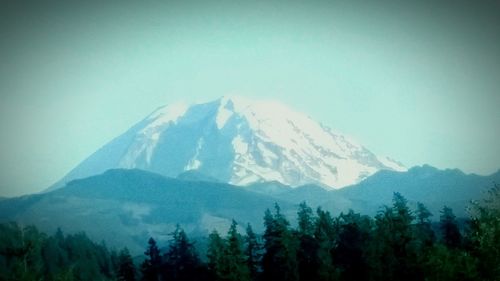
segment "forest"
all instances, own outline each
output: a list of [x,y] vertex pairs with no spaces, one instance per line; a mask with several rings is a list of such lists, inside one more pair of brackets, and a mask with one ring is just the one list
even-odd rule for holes
[[266,210],[264,216],[265,231],[261,234],[255,233],[250,225],[246,225],[244,233],[239,233],[237,222],[233,221],[227,233],[209,233],[207,251],[199,254],[196,240],[191,240],[179,225],[172,234],[172,238],[167,245],[158,245],[153,236],[146,242],[143,256],[133,257],[127,249],[110,249],[103,243],[97,243],[88,238],[85,233],[65,234],[59,229],[53,236],[42,233],[33,226],[21,227],[15,222],[0,224],[0,280],[138,280],[151,281],[170,280],[245,281],[395,280],[500,280],[500,186],[496,185],[490,190],[488,198],[480,202],[471,202],[468,219],[457,219],[450,208],[444,206],[437,220],[431,220],[432,215],[422,203],[413,208],[401,194],[395,192],[391,206],[383,206],[375,217],[365,216],[352,211],[334,216],[320,208],[313,210],[304,202],[298,206],[296,226],[292,226],[287,218],[281,213],[278,205],[272,210]]

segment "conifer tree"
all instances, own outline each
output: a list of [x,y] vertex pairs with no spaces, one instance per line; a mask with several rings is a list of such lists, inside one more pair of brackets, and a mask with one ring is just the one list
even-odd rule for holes
[[420,247],[425,250],[432,246],[435,240],[435,234],[433,230],[430,218],[432,215],[427,208],[423,204],[419,202],[417,205],[416,217],[417,221],[416,226],[416,236],[420,243]]
[[225,248],[226,248],[225,241],[221,237],[215,229],[209,236],[208,248],[207,252],[208,264],[208,268],[210,271],[214,280],[223,280],[224,276]]
[[148,241],[148,247],[145,252],[146,258],[142,264],[141,267],[142,276],[142,280],[147,281],[156,281],[160,280],[160,273],[161,259],[160,252],[157,245],[155,240],[151,237]]
[[315,224],[314,236],[318,247],[317,253],[318,267],[318,271],[317,273],[319,280],[338,280],[338,270],[333,266],[332,251],[337,242],[338,225],[337,225],[329,212],[318,208],[316,212],[317,214],[317,218]]
[[247,259],[243,251],[243,242],[241,236],[237,231],[237,223],[233,220],[228,233],[226,246],[224,255],[225,257],[225,280],[230,281],[250,281],[250,273],[247,264]]
[[307,202],[303,202],[299,205],[299,209],[297,213],[298,221],[298,231],[300,235],[304,235],[311,236],[314,234],[314,223],[313,210],[305,203]]
[[163,266],[166,280],[195,280],[199,279],[198,276],[200,261],[192,242],[190,242],[184,230],[177,224],[175,231],[172,233],[173,239],[170,243],[169,248],[165,256],[165,262]]
[[365,251],[368,246],[371,239],[369,232],[370,232],[370,223],[369,219],[358,214],[355,214],[352,210],[345,214],[340,214],[340,222],[338,240],[333,251],[333,261],[335,266],[339,268],[341,280],[369,280],[369,268]]
[[247,224],[245,240],[246,244],[245,250],[245,254],[247,258],[247,266],[249,270],[251,279],[253,280],[257,280],[259,276],[261,270],[260,266],[261,258],[261,246],[258,241],[257,236],[254,232],[250,224]]
[[473,256],[479,260],[478,265],[478,271],[482,280],[497,280],[500,275],[500,185],[496,184],[489,192],[488,197],[481,202],[474,202],[472,210],[472,219],[468,239],[470,242],[470,251]]
[[461,244],[462,236],[459,229],[456,221],[455,216],[451,208],[445,206],[442,210],[440,220],[440,226],[442,233],[443,240],[444,244],[450,248],[458,248]]
[[299,209],[297,213],[298,221],[298,230],[296,233],[299,243],[297,254],[298,272],[300,280],[309,280],[311,281],[318,280],[318,273],[319,267],[318,252],[319,246],[316,239],[314,237],[314,219],[312,210],[304,201],[299,205]]
[[392,207],[385,207],[376,217],[376,227],[374,241],[375,256],[372,256],[371,261],[373,262],[372,267],[376,269],[374,273],[377,280],[422,280],[416,267],[417,262],[416,249],[416,245],[411,225],[414,217],[407,205],[407,201],[400,193],[394,193]]
[[118,267],[117,278],[120,281],[135,281],[135,268],[129,251],[126,247],[120,251],[118,258],[118,263],[119,263]]
[[297,249],[297,242],[293,236],[289,228],[289,223],[283,215],[281,214],[279,205],[276,203],[274,216],[269,210],[266,210],[264,219],[265,229],[264,237],[265,243],[264,242],[265,253],[263,257],[263,278],[267,281],[294,281],[298,279],[296,255]]

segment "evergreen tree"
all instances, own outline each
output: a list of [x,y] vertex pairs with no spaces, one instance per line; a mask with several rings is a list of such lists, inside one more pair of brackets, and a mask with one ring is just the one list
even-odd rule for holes
[[243,240],[241,236],[237,231],[237,223],[233,220],[228,232],[227,239],[222,239],[216,231],[213,231],[209,238],[208,256],[209,262],[209,268],[212,273],[215,280],[226,281],[235,281],[239,280],[248,281],[250,280],[250,273],[248,265],[249,259],[245,254],[243,247]]
[[333,251],[333,261],[335,266],[340,268],[340,280],[368,280],[369,276],[369,268],[365,251],[370,241],[370,223],[369,219],[356,214],[352,210],[347,214],[340,214],[340,228],[338,236],[338,241]]
[[407,205],[407,201],[400,193],[394,193],[392,208],[387,207],[377,215],[375,221],[376,225],[374,241],[373,245],[374,249],[374,255],[370,260],[372,263],[372,268],[377,269],[373,272],[376,280],[422,280],[421,272],[418,267],[417,244],[414,239],[414,235],[411,224],[414,218],[410,210]]
[[165,276],[167,280],[199,280],[200,261],[194,247],[194,244],[190,242],[184,230],[177,225],[175,230],[172,234],[173,238],[165,255],[165,264],[163,265]]
[[332,252],[337,242],[338,227],[338,223],[334,221],[330,213],[319,208],[317,210],[317,218],[315,222],[315,226],[314,237],[316,241],[318,249],[317,252],[318,270],[317,275],[319,280],[329,281],[338,279],[339,272],[337,270],[333,265]]
[[423,250],[427,249],[432,246],[435,241],[435,234],[433,230],[430,218],[432,215],[427,208],[423,204],[419,202],[417,205],[416,217],[417,221],[416,226],[416,237],[420,242],[420,246]]
[[458,248],[461,244],[462,236],[459,230],[455,217],[451,208],[445,206],[442,211],[440,219],[440,227],[442,232],[443,240],[444,244],[450,248]]
[[247,266],[247,259],[243,251],[243,242],[241,236],[237,231],[237,223],[233,220],[228,233],[227,240],[227,244],[224,255],[225,257],[225,280],[230,281],[250,281],[250,274],[249,270]]
[[299,210],[297,214],[298,218],[298,230],[296,234],[298,238],[299,244],[297,252],[297,259],[299,280],[311,280],[309,281],[319,280],[318,272],[319,268],[318,253],[319,246],[316,239],[314,237],[314,219],[312,210],[304,201],[299,206]]
[[103,265],[99,263],[98,250],[99,246],[88,238],[85,233],[82,232],[66,236],[66,244],[65,248],[67,249],[69,259],[73,261],[71,264],[72,269],[75,279],[84,280],[90,280],[101,279],[103,274],[102,269]]
[[263,257],[263,278],[267,281],[293,281],[298,280],[296,254],[297,248],[297,244],[289,228],[289,223],[281,213],[279,207],[276,203],[274,216],[269,210],[266,210],[264,219],[265,229],[264,236],[265,244],[264,242],[265,253]]
[[208,248],[207,253],[208,263],[208,267],[211,273],[214,280],[224,280],[225,276],[224,277],[225,249],[226,247],[224,239],[223,240],[215,229],[209,236]]
[[470,255],[461,249],[453,249],[441,244],[436,244],[430,250],[425,259],[422,260],[422,264],[425,270],[425,274],[426,280],[452,281],[459,280],[463,281],[484,280],[484,279],[478,278],[477,261]]
[[474,202],[472,210],[472,219],[468,238],[470,245],[470,253],[479,260],[478,265],[478,270],[481,280],[486,280],[490,281],[497,280],[500,275],[500,185],[496,184],[489,192],[489,196],[481,202]]
[[161,259],[160,252],[157,245],[155,240],[151,237],[148,241],[148,247],[145,252],[146,258],[142,264],[141,267],[142,276],[142,280],[147,281],[156,281],[160,280],[160,273]]
[[135,268],[133,263],[132,258],[127,248],[124,248],[124,249],[120,251],[118,258],[119,262],[117,275],[117,279],[120,281],[135,281]]
[[245,242],[246,242],[245,254],[247,258],[246,262],[250,273],[251,280],[257,280],[261,271],[260,265],[261,259],[261,246],[258,241],[257,236],[254,232],[250,224],[248,224],[246,230]]
[[314,233],[314,223],[313,210],[305,203],[307,202],[303,202],[299,205],[299,209],[297,213],[298,221],[298,231],[300,235],[312,236]]

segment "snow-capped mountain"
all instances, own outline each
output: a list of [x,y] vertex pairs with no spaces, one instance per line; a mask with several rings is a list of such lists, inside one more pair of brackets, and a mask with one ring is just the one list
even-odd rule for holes
[[406,169],[400,164],[387,158],[377,156],[354,141],[324,126],[305,115],[294,111],[281,103],[273,101],[259,101],[236,97],[224,97],[215,101],[193,105],[177,104],[160,107],[140,122],[93,154],[74,169],[54,187],[60,186],[72,179],[98,174],[112,168],[137,168],[154,172],[173,177],[185,172],[193,170],[220,181],[238,185],[246,185],[257,182],[276,181],[292,186],[315,183],[327,188],[338,188],[357,183],[381,169],[402,171]]

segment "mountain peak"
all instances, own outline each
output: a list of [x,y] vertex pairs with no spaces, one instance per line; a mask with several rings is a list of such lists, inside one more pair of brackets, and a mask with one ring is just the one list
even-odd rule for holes
[[238,185],[246,185],[258,182],[276,181],[291,186],[310,184],[339,188],[356,183],[382,169],[397,170],[406,170],[400,164],[387,158],[377,156],[361,145],[281,103],[274,100],[255,100],[237,96],[224,96],[214,101],[189,105],[180,103],[160,107],[139,123],[92,155],[69,174],[63,181],[100,173],[110,168],[138,168],[173,177],[190,170],[196,170],[202,174],[220,181]]

